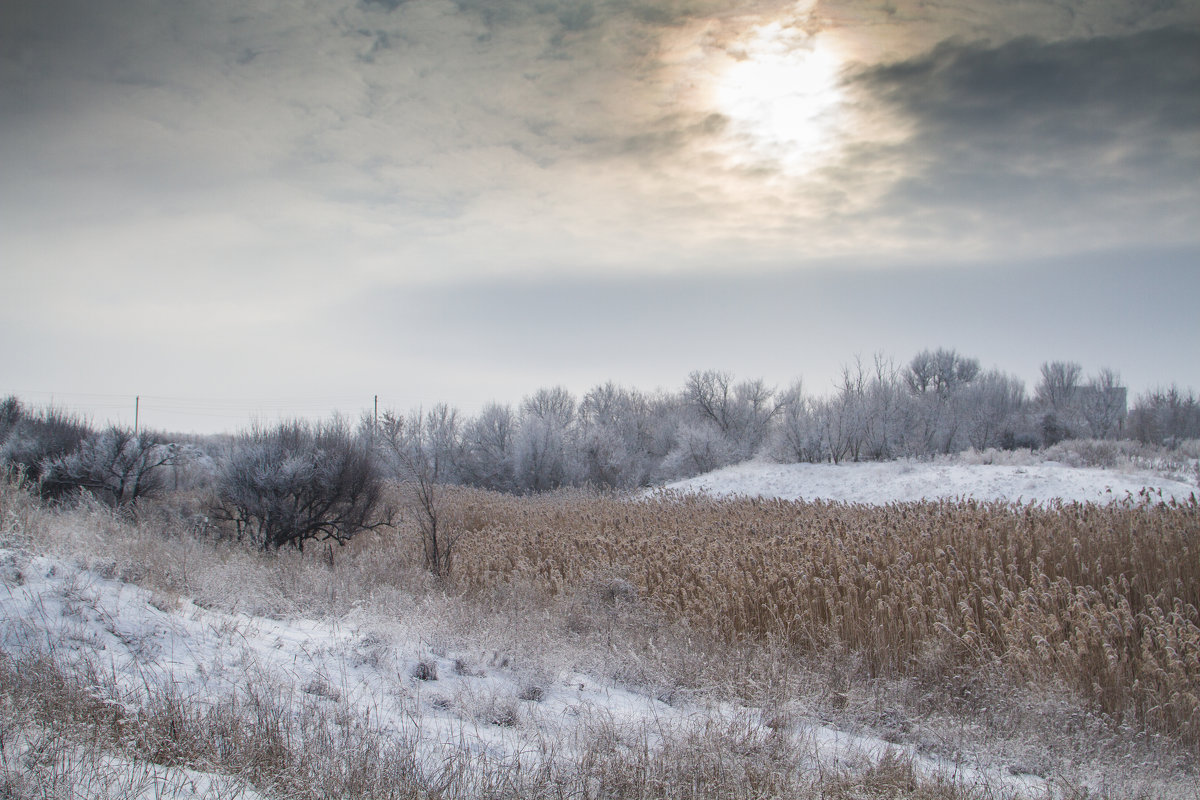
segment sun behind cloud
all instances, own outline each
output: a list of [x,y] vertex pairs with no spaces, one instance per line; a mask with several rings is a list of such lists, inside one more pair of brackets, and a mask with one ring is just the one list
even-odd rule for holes
[[730,119],[730,132],[736,142],[733,157],[739,161],[769,160],[777,163],[789,174],[803,174],[813,170],[836,145],[839,113],[843,100],[838,78],[841,62],[834,48],[818,35],[782,21],[773,21],[752,27],[730,53],[737,59],[717,79],[713,92],[713,101],[718,111]]

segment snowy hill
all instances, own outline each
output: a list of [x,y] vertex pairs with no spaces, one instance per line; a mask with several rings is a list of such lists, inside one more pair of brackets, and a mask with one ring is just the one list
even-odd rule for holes
[[1026,502],[1073,501],[1102,503],[1139,497],[1146,493],[1154,500],[1186,502],[1193,494],[1200,499],[1200,487],[1156,472],[1071,467],[1056,462],[1016,465],[902,461],[831,464],[784,464],[750,461],[670,484],[666,489],[723,496],[739,495],[796,500],[822,500],[853,503],[878,504],[938,499],[971,498],[983,501]]

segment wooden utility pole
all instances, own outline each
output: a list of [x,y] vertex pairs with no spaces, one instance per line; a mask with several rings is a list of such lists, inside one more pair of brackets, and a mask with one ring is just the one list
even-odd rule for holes
[[139,416],[140,396],[135,396],[135,414],[134,435],[137,436],[138,430]]

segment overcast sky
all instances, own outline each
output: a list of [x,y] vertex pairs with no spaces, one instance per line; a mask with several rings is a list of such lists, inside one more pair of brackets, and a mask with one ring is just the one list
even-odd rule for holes
[[679,387],[691,369],[717,368],[782,384],[802,376],[810,392],[827,392],[841,363],[881,351],[903,362],[925,347],[949,346],[1034,383],[1040,362],[1059,358],[1118,369],[1134,393],[1165,382],[1200,388],[1200,0],[205,0],[5,0],[0,12],[0,391],[132,422],[132,396],[143,396],[143,425],[203,431],[242,427],[251,407],[270,413],[358,412],[375,396],[397,409],[444,400],[472,411],[488,400],[515,402],[538,387],[562,384],[579,393],[607,379],[646,389]]

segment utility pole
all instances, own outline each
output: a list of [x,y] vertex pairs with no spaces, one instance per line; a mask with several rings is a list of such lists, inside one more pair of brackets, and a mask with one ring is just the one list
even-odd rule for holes
[[374,419],[372,432],[373,437],[377,431],[378,425],[378,396],[377,393],[374,397]]
[[134,436],[137,436],[138,431],[139,413],[140,400],[140,396],[135,396],[135,413]]

